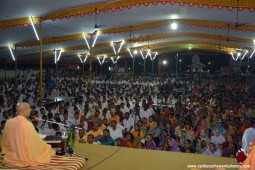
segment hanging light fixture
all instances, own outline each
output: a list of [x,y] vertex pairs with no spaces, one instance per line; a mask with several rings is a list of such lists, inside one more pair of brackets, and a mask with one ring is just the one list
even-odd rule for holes
[[[107,55],[101,55],[97,56],[98,61],[101,66],[104,62],[106,57],[106,56]],[[102,62],[100,58],[103,57]]]
[[15,58],[13,53],[12,50],[11,46],[9,45],[8,47],[12,57],[13,61],[15,61]]

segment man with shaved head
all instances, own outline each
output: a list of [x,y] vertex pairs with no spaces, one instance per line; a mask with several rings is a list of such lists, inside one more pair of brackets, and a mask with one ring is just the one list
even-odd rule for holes
[[2,154],[4,154],[4,162],[6,166],[13,167],[36,166],[45,163],[49,163],[51,158],[52,152],[51,146],[47,144],[40,138],[35,129],[32,123],[27,120],[30,115],[31,109],[28,103],[23,102],[16,105],[17,116],[7,121],[4,130],[3,134],[2,149]]

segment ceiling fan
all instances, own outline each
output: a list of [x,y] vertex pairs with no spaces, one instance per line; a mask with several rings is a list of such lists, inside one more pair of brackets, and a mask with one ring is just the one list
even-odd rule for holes
[[244,23],[240,24],[239,21],[239,0],[237,0],[237,8],[236,19],[235,28],[238,28],[246,25],[250,25],[250,23]]
[[97,7],[95,7],[95,23],[94,28],[97,29],[103,27],[107,26],[105,25],[103,25],[97,24],[97,15],[98,15],[97,11]]

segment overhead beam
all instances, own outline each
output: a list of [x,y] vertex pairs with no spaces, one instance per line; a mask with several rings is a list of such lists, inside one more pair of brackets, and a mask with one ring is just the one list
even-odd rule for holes
[[[228,52],[235,51],[233,50],[237,48],[240,49],[245,49],[246,47],[234,44],[224,43],[219,43],[207,41],[195,40],[183,40],[181,41],[173,41],[160,43],[150,44],[150,48],[158,52],[158,49],[163,47],[170,48],[172,47],[170,46],[180,45],[184,46],[179,49],[183,49],[187,48],[188,50],[188,45],[191,44],[192,44],[193,47],[191,48],[199,48],[201,47],[208,48],[208,50],[212,49],[219,50],[219,46],[221,47],[223,51]],[[93,51],[91,54],[91,56],[92,56],[103,54],[107,54],[108,56],[106,57],[114,56],[112,49],[111,49],[109,45],[109,49]],[[69,52],[82,50],[86,50],[88,48],[84,45],[80,45],[82,46],[75,46],[66,48],[62,48],[62,53]],[[43,51],[43,55],[48,55],[52,54],[52,57],[54,57],[54,50],[50,50],[46,51]],[[126,49],[125,47],[119,55],[122,56],[123,54],[127,54],[129,56],[127,47]],[[133,49],[141,50],[148,47],[147,46],[147,45],[143,46],[142,46],[134,48]],[[34,53],[32,54],[19,56],[21,57],[19,58],[33,55],[37,55],[39,53]],[[77,57],[77,54],[73,55],[69,55],[70,57],[74,56]]]
[[[159,34],[151,35],[150,37],[150,41],[165,39],[171,38],[186,37],[192,37],[197,38],[214,40],[241,43],[254,44],[253,39],[243,38],[233,36],[229,36],[213,34],[197,33],[184,32],[182,33],[175,33],[163,34]],[[75,35],[70,35],[58,37],[43,39],[43,43],[46,44],[61,43],[59,42],[72,41],[79,40],[84,38],[83,34],[73,34]],[[27,41],[29,42],[20,43],[16,46],[19,47],[23,47],[23,48],[27,47],[38,46],[39,45],[38,41]],[[145,36],[141,37],[137,37],[132,39],[132,43],[139,42],[147,42],[148,40],[148,36]],[[108,43],[99,43],[99,46],[97,43],[96,47],[102,46],[106,45],[107,47],[110,43],[111,46],[110,42]],[[125,42],[129,42],[129,39],[126,39]]]
[[[228,10],[232,10],[237,7],[237,5],[236,1],[232,1],[230,0],[226,1],[214,0],[206,0],[202,1],[194,0],[122,0],[120,1],[113,1],[97,4],[93,4],[80,7],[66,9],[53,12],[43,17],[43,20],[47,20],[66,19],[80,17],[86,15],[90,15],[96,12],[98,13],[103,12],[111,11],[122,10],[126,8],[131,9],[129,8],[136,7],[152,5],[166,5],[164,4],[181,5],[194,6],[205,7],[214,8],[216,7],[221,10],[223,8],[227,8]],[[248,9],[252,12],[254,11],[254,2],[251,0],[239,0],[239,4],[238,6],[239,10]]]
[[[7,20],[0,21],[0,29],[5,29],[17,27],[22,27],[26,26],[31,25],[31,23],[29,17],[22,17],[24,18],[20,18]],[[33,16],[33,20],[34,24],[39,24],[40,22],[40,18],[34,17]]]

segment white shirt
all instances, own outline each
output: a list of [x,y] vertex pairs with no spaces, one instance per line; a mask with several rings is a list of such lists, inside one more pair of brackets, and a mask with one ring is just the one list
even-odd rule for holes
[[140,115],[142,119],[144,116],[147,120],[152,114],[152,112],[148,109],[147,111],[141,110],[140,111]]
[[225,142],[225,138],[221,135],[217,136],[219,137],[215,136],[211,136],[211,142],[215,144],[215,145],[219,145]]
[[51,129],[47,127],[46,127],[41,130],[42,134],[47,135],[51,135],[55,136],[55,130],[53,128]]
[[127,112],[129,112],[128,108],[125,106],[123,107],[125,108],[120,108],[121,112],[124,114]]
[[131,126],[135,127],[134,126],[134,119],[131,117],[128,118],[130,119],[124,119],[123,121],[123,125],[126,130],[129,131]]
[[77,127],[80,123],[80,119],[72,119],[71,121],[71,125],[73,125]]
[[110,133],[110,135],[114,140],[118,138],[123,138],[122,132],[121,129],[117,128],[115,130],[111,129],[113,128],[109,126],[107,129],[109,129]]

